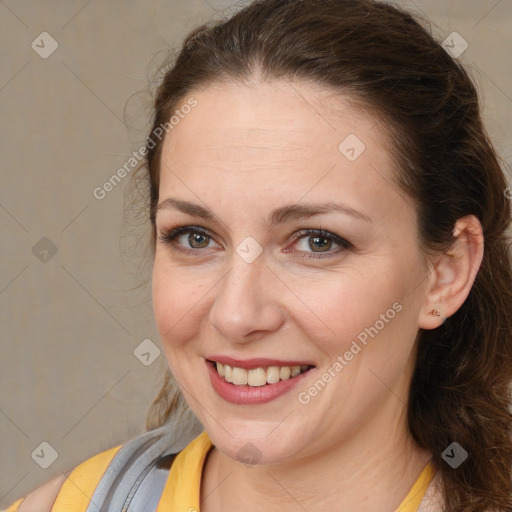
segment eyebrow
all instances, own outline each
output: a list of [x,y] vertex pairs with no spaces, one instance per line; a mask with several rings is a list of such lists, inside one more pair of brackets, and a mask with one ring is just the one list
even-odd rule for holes
[[[268,218],[267,225],[271,227],[294,219],[307,218],[318,215],[335,212],[351,216],[369,222],[373,222],[372,219],[365,214],[348,206],[331,202],[317,204],[293,204],[287,205],[274,209],[270,214]],[[155,218],[157,210],[170,209],[175,209],[190,215],[210,220],[215,222],[222,223],[221,219],[208,208],[194,203],[171,197],[164,200],[157,205],[155,211]]]

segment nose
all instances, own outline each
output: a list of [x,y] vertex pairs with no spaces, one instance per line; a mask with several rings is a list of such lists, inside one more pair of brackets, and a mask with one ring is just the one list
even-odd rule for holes
[[229,340],[234,343],[246,343],[264,337],[280,328],[284,322],[285,316],[282,306],[276,298],[284,294],[280,286],[275,286],[281,282],[266,265],[262,254],[254,262],[248,263],[236,253],[233,256],[233,263],[231,268],[215,289],[216,293],[209,315],[209,322],[219,332],[223,339]]

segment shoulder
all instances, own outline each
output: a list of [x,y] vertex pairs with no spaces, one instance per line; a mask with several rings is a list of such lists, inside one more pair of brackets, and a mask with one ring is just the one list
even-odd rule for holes
[[19,512],[50,512],[52,507],[63,484],[67,477],[67,474],[61,474],[54,477],[28,494],[19,502],[17,507],[7,509]]
[[[427,489],[418,509],[417,512],[444,512],[445,502],[443,495],[442,484],[442,479],[439,471],[437,471],[431,483]],[[486,509],[486,512],[495,512],[490,509]]]
[[436,467],[436,473],[425,493],[417,512],[440,512],[443,510],[444,502],[442,491],[442,487],[441,476],[439,471]]
[[69,490],[71,489],[77,490],[75,483],[79,483],[82,493],[82,497],[77,501],[81,503],[86,497],[82,491],[92,490],[101,478],[111,462],[116,453],[121,449],[122,445],[99,453],[87,459],[65,473],[57,475],[51,479],[11,505],[6,512],[49,512],[56,509],[59,510],[59,502],[63,499],[68,501],[69,495],[75,494]]
[[[171,423],[139,435],[122,444],[99,453],[83,461],[65,474],[57,476],[8,508],[6,512],[84,512],[89,509],[89,503],[102,503],[106,510],[122,511],[130,502],[134,510],[156,510],[157,501],[163,490],[175,455],[185,448],[200,431],[196,428],[183,429],[181,425],[177,428]],[[138,504],[143,504],[141,509]]]

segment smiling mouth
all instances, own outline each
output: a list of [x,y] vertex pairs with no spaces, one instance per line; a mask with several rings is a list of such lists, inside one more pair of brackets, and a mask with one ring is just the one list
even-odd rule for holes
[[219,375],[227,382],[236,385],[242,386],[259,387],[274,384],[283,381],[292,379],[316,367],[312,365],[292,366],[276,366],[260,367],[248,370],[243,368],[235,367],[213,361],[207,360],[216,370]]

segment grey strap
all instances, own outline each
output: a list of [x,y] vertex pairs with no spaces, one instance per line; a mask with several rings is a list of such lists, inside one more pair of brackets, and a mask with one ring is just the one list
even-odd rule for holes
[[[125,504],[124,510],[128,512],[151,511],[156,511],[169,474],[170,466],[175,457],[175,454],[162,457],[152,465],[144,477],[141,485],[137,486],[134,493]],[[165,459],[166,464],[162,466],[158,463]]]
[[97,486],[86,512],[155,512],[167,480],[171,466],[176,454],[182,450],[198,435],[202,432],[202,426],[198,423],[192,428],[188,425],[178,424],[172,420],[164,426],[142,434],[130,440],[121,447],[112,460]]

